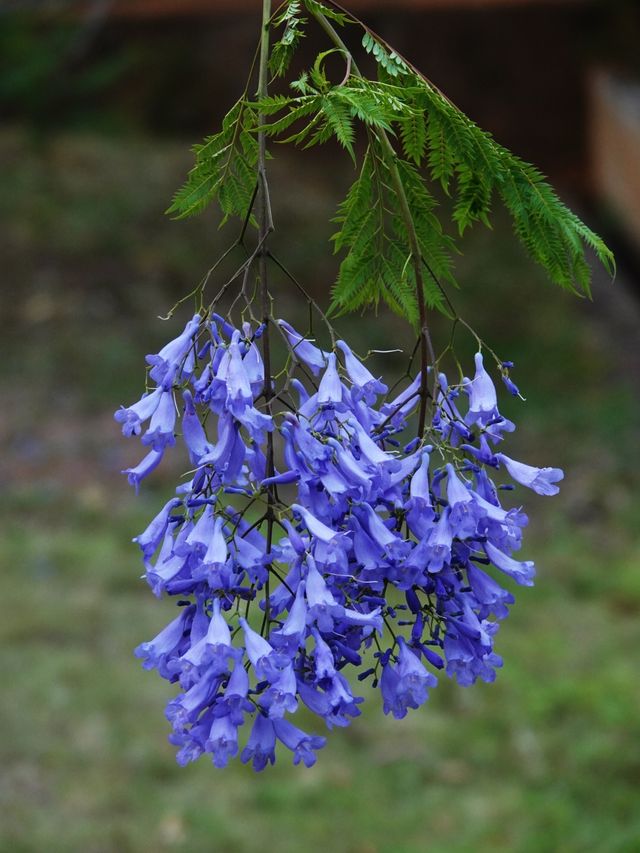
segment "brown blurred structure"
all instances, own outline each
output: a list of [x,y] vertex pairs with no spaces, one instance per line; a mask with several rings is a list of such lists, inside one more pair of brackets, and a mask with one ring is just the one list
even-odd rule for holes
[[[112,14],[123,17],[154,17],[199,14],[214,14],[224,11],[254,11],[260,8],[259,0],[116,0],[112,6]],[[499,6],[566,5],[577,5],[590,0],[392,0],[349,0],[349,9],[384,10],[395,9],[414,10],[438,9],[442,10],[461,9],[480,9]]]
[[590,110],[591,120],[590,135],[594,182],[597,193],[607,204],[613,214],[635,244],[640,247],[640,82],[632,83],[607,72],[601,71],[593,76],[591,85]]

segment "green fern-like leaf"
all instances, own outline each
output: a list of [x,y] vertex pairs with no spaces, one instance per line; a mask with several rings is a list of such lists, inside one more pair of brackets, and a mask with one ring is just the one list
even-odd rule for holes
[[[417,236],[421,254],[421,259],[429,274],[423,277],[424,295],[427,305],[447,313],[441,284],[458,286],[454,273],[452,256],[456,249],[454,241],[444,233],[439,219],[435,213],[436,203],[429,191],[420,172],[411,164],[405,161],[399,160],[397,166],[408,203],[413,215],[413,224]],[[407,246],[409,242],[403,218],[397,214],[394,218],[394,230],[402,236]]]
[[264,117],[286,109],[284,114],[274,121],[265,123],[261,127],[269,136],[276,136],[286,130],[298,121],[317,112],[320,107],[320,98],[316,95],[308,95],[297,98],[291,98],[281,97],[277,102],[269,103],[262,100],[257,102],[256,107]]
[[432,179],[441,185],[446,194],[449,194],[450,183],[455,173],[456,157],[449,144],[445,123],[440,118],[438,112],[434,110],[428,114],[427,129],[428,163]]
[[389,107],[381,99],[374,96],[365,88],[351,82],[349,84],[337,88],[333,91],[332,95],[348,106],[350,115],[368,126],[382,128],[391,132],[392,128]]
[[340,144],[347,150],[355,162],[355,152],[354,148],[355,134],[351,112],[346,104],[339,99],[330,95],[322,99],[321,106],[322,112],[327,125],[331,130]]
[[457,194],[453,214],[453,220],[457,223],[460,236],[464,233],[466,229],[476,221],[480,221],[490,228],[489,216],[491,207],[492,191],[492,183],[481,170],[473,170],[462,163],[458,168],[458,177]]
[[276,28],[284,26],[284,30],[280,38],[273,46],[269,62],[269,67],[273,74],[278,77],[284,76],[288,70],[294,55],[304,34],[304,25],[308,22],[301,16],[302,4],[296,0],[291,0],[282,13],[274,21],[272,26]]
[[395,78],[409,74],[409,68],[402,58],[397,55],[394,51],[390,51],[368,30],[363,34],[362,45],[365,50],[373,56],[379,65],[391,78]]
[[256,114],[242,101],[238,101],[225,117],[221,131],[193,148],[196,163],[189,173],[185,184],[177,191],[167,212],[179,220],[199,213],[217,198],[224,216],[223,221],[234,215],[242,218],[246,215],[255,186],[258,148],[255,136]]
[[447,192],[451,191],[452,177],[457,177],[454,195],[454,219],[461,233],[475,221],[490,225],[491,200],[497,192],[511,214],[515,231],[532,258],[542,265],[555,283],[578,294],[589,294],[591,273],[584,257],[584,245],[591,247],[608,270],[614,269],[613,255],[601,239],[561,202],[556,193],[536,169],[518,158],[496,142],[429,85],[423,82],[421,100],[428,115],[428,161],[432,178],[440,183]]
[[418,111],[414,111],[400,119],[400,127],[403,146],[406,157],[419,165],[422,161],[427,143],[427,131],[424,114]]
[[342,27],[352,22],[348,15],[314,0],[304,0],[304,4],[310,13],[316,12],[322,14],[326,18],[335,22]]
[[[390,170],[390,165],[378,142],[373,141],[366,155],[361,172],[339,209],[336,221],[340,227],[333,238],[336,251],[347,250],[333,292],[331,312],[344,313],[368,304],[376,305],[381,301],[414,324],[418,317],[416,272],[411,239]],[[454,282],[451,258],[453,243],[442,231],[439,221],[433,212],[435,203],[416,168],[407,161],[397,160],[394,165],[398,172],[408,202],[413,214],[413,224],[421,253],[436,277],[424,276],[424,298],[429,306],[447,312],[440,281]]]

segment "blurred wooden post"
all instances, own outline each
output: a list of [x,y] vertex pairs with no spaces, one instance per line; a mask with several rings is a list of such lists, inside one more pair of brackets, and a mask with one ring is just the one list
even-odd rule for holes
[[605,71],[599,71],[593,74],[590,83],[590,141],[594,186],[595,192],[617,218],[619,223],[640,250],[640,82],[626,81]]

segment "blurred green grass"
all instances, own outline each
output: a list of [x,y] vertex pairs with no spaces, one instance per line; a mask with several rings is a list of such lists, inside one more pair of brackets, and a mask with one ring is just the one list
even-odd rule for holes
[[[517,361],[515,376],[528,401],[505,400],[505,409],[520,425],[506,452],[533,463],[561,465],[568,472],[563,491],[553,501],[522,494],[532,517],[524,549],[539,565],[538,585],[519,594],[496,645],[506,661],[496,683],[466,690],[443,681],[423,709],[401,722],[386,719],[374,695],[349,730],[333,730],[316,766],[307,772],[283,762],[258,777],[240,764],[218,772],[205,760],[181,770],[175,763],[162,708],[175,689],[140,667],[131,650],[163,627],[173,604],[155,600],[142,581],[133,536],[141,530],[171,485],[161,476],[136,499],[117,472],[139,452],[122,440],[110,419],[113,408],[136,395],[142,381],[142,358],[167,332],[154,318],[191,287],[222,245],[209,220],[182,225],[163,222],[161,212],[187,161],[182,147],[140,139],[116,144],[84,137],[62,137],[33,146],[18,131],[0,137],[0,150],[17,155],[0,197],[0,249],[6,250],[0,389],[3,395],[2,585],[1,656],[5,687],[0,713],[0,851],[189,851],[387,853],[494,851],[637,851],[640,847],[640,678],[640,567],[638,441],[638,306],[607,286],[598,286],[596,304],[580,303],[552,289],[526,261],[501,221],[493,233],[476,232],[469,240],[459,273],[468,291],[457,298],[465,315],[501,355]],[[348,172],[309,172],[306,163],[273,167],[290,180],[278,212],[281,249],[322,300],[332,272],[324,224]],[[374,321],[342,323],[362,350],[407,339],[400,321],[384,315]],[[434,319],[436,338],[446,337],[445,325]],[[461,338],[467,359],[472,346]]]

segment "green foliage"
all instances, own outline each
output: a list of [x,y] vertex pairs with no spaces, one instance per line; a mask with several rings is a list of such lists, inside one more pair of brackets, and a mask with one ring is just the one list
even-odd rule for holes
[[389,51],[380,41],[376,39],[370,31],[366,30],[362,40],[362,44],[366,51],[374,56],[377,62],[388,75],[392,78],[409,74],[409,68],[402,58],[393,51]]
[[269,67],[273,74],[278,77],[284,76],[288,70],[293,57],[300,41],[304,36],[303,27],[308,21],[301,16],[302,6],[298,0],[294,0],[285,7],[282,13],[273,20],[273,28],[284,26],[284,30],[279,40],[274,44],[269,61]]
[[[330,312],[343,314],[383,301],[393,310],[416,324],[418,317],[416,282],[411,243],[397,193],[394,188],[391,170],[396,168],[407,199],[414,212],[414,225],[422,255],[430,257],[429,266],[439,280],[454,282],[451,266],[451,241],[442,232],[439,221],[433,213],[435,204],[419,174],[410,163],[400,160],[390,165],[380,144],[373,138],[365,156],[360,173],[340,207],[336,219],[339,229],[332,238],[336,252],[346,250],[346,256],[342,262],[334,289]],[[424,278],[424,297],[427,305],[446,311],[441,286],[429,275]]]
[[245,217],[250,207],[256,183],[256,172],[258,157],[258,145],[255,130],[257,124],[255,111],[242,100],[236,103],[225,117],[220,132],[205,139],[202,144],[194,146],[196,161],[183,187],[179,189],[167,211],[178,219],[186,218],[203,211],[216,197],[222,210],[224,223],[230,216]]
[[[427,163],[433,180],[439,182],[447,193],[452,192],[452,183],[455,176],[453,217],[461,234],[477,220],[489,225],[492,199],[498,195],[511,214],[515,231],[532,258],[542,265],[555,283],[575,293],[588,295],[590,291],[590,271],[584,256],[584,245],[589,246],[609,271],[613,273],[614,263],[612,254],[603,241],[563,204],[539,171],[498,144],[425,81],[414,105],[422,104],[427,118]],[[414,90],[408,89],[409,96],[413,98]]]
[[327,6],[315,0],[304,0],[304,4],[308,11],[312,13],[320,13],[326,18],[336,23],[342,27],[352,22],[349,15],[330,6]]
[[[363,126],[368,145],[359,175],[338,211],[335,251],[346,251],[333,292],[332,311],[343,313],[383,301],[415,323],[417,312],[416,265],[423,270],[425,303],[446,312],[443,284],[455,284],[451,259],[456,244],[446,235],[424,178],[428,177],[452,198],[452,219],[460,236],[477,221],[490,227],[493,201],[498,197],[511,214],[514,230],[531,257],[543,266],[554,283],[581,296],[590,294],[590,272],[584,249],[590,247],[610,272],[614,269],[613,256],[603,241],[571,212],[535,168],[519,159],[471,121],[436,88],[359,21],[317,0],[290,0],[274,20],[273,27],[285,29],[273,49],[270,68],[277,77],[285,73],[303,34],[303,8],[321,22],[336,46],[319,54],[311,68],[290,83],[291,92],[253,101],[241,98],[225,119],[222,131],[195,148],[196,163],[184,187],[177,194],[169,211],[181,217],[197,213],[217,197],[226,218],[246,216],[254,192],[257,155],[256,135],[259,130],[281,143],[289,141],[306,148],[335,139],[357,163],[357,125]],[[336,24],[358,23],[364,30],[361,46],[377,61],[377,79],[364,78],[328,19]],[[348,64],[345,79],[336,85],[325,71],[327,57],[339,53]]]
[[382,71],[382,77],[405,75],[411,80],[399,89],[399,96],[403,97],[403,118],[398,122],[405,155],[420,166],[425,159],[432,178],[449,194],[455,176],[453,219],[461,236],[477,220],[490,227],[491,200],[498,194],[512,216],[515,231],[532,258],[542,265],[555,283],[577,294],[589,295],[591,273],[584,256],[584,245],[589,246],[610,273],[614,271],[613,255],[603,241],[563,204],[539,171],[501,146],[460,111],[438,90],[367,32],[363,40],[364,48],[374,56]]

